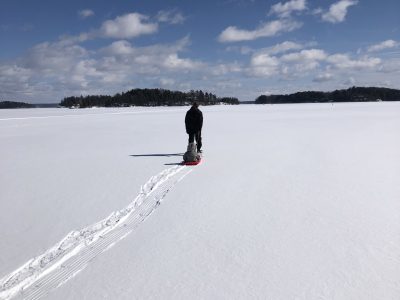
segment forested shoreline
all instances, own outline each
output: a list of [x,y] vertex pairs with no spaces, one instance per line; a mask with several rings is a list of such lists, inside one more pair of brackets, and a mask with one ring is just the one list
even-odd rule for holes
[[298,92],[293,94],[279,95],[261,95],[255,100],[255,104],[269,104],[304,103],[315,103],[338,102],[362,102],[385,101],[400,101],[400,90],[394,89],[374,87],[353,87],[348,89],[336,90],[332,92],[310,91]]
[[[107,95],[98,95],[76,96],[65,97],[59,104],[55,103],[49,104],[31,104],[23,102],[9,101],[0,101],[0,109],[25,108],[58,107],[78,108],[101,107],[118,107],[141,106],[179,106],[190,105],[195,101],[202,105],[207,105],[228,104],[233,105],[240,104],[238,98],[232,97],[218,97],[212,93],[204,92],[200,90],[186,92],[165,90],[166,89],[133,89],[123,93],[118,93],[113,96]],[[400,90],[394,89],[375,87],[352,87],[347,89],[337,90],[331,92],[313,91],[304,91],[291,94],[261,95],[253,101],[241,102],[244,104],[279,104],[302,103],[322,103],[345,102],[363,102],[386,101],[400,101]]]
[[32,108],[36,107],[34,105],[22,102],[10,101],[0,101],[0,109],[5,109],[22,108]]

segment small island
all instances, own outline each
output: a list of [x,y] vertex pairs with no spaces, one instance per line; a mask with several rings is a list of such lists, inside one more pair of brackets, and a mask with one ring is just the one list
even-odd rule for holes
[[164,89],[132,89],[132,90],[122,93],[115,94],[114,96],[104,95],[73,96],[64,98],[59,105],[63,107],[74,108],[103,107],[118,107],[141,106],[178,106],[189,105],[195,101],[202,105],[231,104],[239,104],[238,98],[226,97],[219,98],[214,94],[206,92],[205,93],[201,90],[186,92],[176,91],[172,91]]

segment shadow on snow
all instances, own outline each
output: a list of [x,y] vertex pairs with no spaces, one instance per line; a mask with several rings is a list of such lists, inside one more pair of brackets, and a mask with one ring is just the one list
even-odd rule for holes
[[179,156],[183,156],[184,153],[173,153],[169,154],[139,154],[129,155],[132,157],[166,157]]
[[[185,154],[183,153],[169,153],[165,154],[137,154],[129,155],[132,157],[176,157],[181,157]],[[171,166],[180,165],[183,163],[179,162],[181,163],[166,163],[163,165],[167,166]]]

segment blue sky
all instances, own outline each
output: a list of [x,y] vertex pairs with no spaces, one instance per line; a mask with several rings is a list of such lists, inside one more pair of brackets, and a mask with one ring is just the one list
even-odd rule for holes
[[95,94],[113,94],[135,88],[163,88],[183,91],[200,89],[213,92],[219,96],[233,96],[243,100],[253,100],[261,94],[289,93],[306,90],[321,90],[325,91],[355,86],[377,86],[400,88],[400,2],[396,0],[296,0],[282,1],[236,0],[190,1],[154,0],[138,1],[126,0],[58,1],[2,0],[0,4],[0,100],[10,100],[32,102],[59,102],[64,96]]

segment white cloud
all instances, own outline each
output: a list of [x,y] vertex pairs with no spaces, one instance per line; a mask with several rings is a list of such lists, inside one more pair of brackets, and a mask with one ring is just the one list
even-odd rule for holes
[[229,26],[219,35],[218,40],[221,42],[233,42],[254,40],[263,37],[269,37],[277,35],[283,32],[289,32],[299,28],[302,26],[302,23],[291,20],[277,20],[262,24],[260,27],[254,30],[247,30],[239,29],[234,26]]
[[289,17],[293,11],[302,11],[306,9],[306,0],[290,0],[290,1],[283,3],[280,2],[276,4],[271,7],[270,14],[275,14],[279,16],[280,17]]
[[271,47],[265,48],[260,51],[274,55],[285,52],[292,50],[298,50],[304,48],[304,46],[300,44],[294,42],[288,41],[286,41],[275,45]]
[[[156,22],[151,22],[149,16],[143,15],[136,12],[118,16],[114,19],[107,20],[103,22],[100,28],[85,32],[75,36],[61,36],[60,39],[64,44],[73,44],[97,38],[131,39],[142,35],[146,35],[156,33],[158,30],[158,23]],[[171,11],[160,11],[156,18],[158,22],[165,22],[172,24],[182,23],[186,18],[180,13],[173,10]]]
[[190,59],[183,59],[178,57],[178,54],[174,53],[173,53],[164,58],[163,63],[162,61],[162,66],[169,70],[178,70],[176,69],[183,70],[189,70],[198,68],[202,65],[200,62],[194,61]]
[[158,28],[158,23],[145,23],[149,19],[147,16],[137,13],[131,13],[125,15],[119,16],[113,20],[108,20],[103,23],[100,29],[100,33],[99,33],[102,37],[111,38],[130,39],[142,35],[147,34],[151,34],[157,32]]
[[351,69],[355,70],[368,69],[373,69],[378,67],[382,62],[381,58],[377,58],[366,56],[362,57],[362,58],[357,60],[353,60],[346,54],[335,54],[333,55],[332,55],[327,58],[327,62],[331,63],[333,66],[339,69]]
[[330,81],[335,77],[332,74],[328,73],[322,73],[324,74],[319,74],[312,80],[315,82],[316,82],[320,83]]
[[326,59],[327,55],[324,50],[318,49],[309,49],[307,50],[303,50],[299,52],[287,54],[282,56],[281,60],[288,62],[301,62],[320,61]]
[[119,16],[114,19],[103,22],[100,28],[92,30],[87,32],[83,32],[78,35],[73,36],[65,35],[60,37],[60,42],[70,45],[97,38],[104,38],[127,39],[131,39],[143,35],[155,33],[158,31],[158,23],[147,22],[150,18],[147,16],[137,13],[131,13]]
[[255,76],[271,76],[278,73],[279,71],[280,62],[278,58],[270,55],[266,53],[260,53],[252,56],[250,63],[249,74]]
[[[359,57],[356,59],[351,58],[348,54],[343,54],[339,53],[331,55],[321,49],[306,49],[296,52],[285,53],[279,56],[278,53],[292,50],[301,46],[295,43],[282,43],[269,48],[263,49],[253,54],[249,63],[247,70],[247,74],[251,76],[262,77],[268,77],[275,75],[282,79],[303,78],[312,74],[314,82],[322,82],[331,81],[335,78],[339,78],[338,74],[349,74],[363,70],[374,72],[388,72],[387,69],[380,58],[365,56]],[[321,71],[323,67],[326,71]],[[389,71],[393,72],[393,68]]]
[[328,12],[324,13],[322,16],[322,20],[332,23],[337,23],[342,22],[344,21],[347,14],[347,11],[349,7],[357,4],[359,0],[341,0],[331,5]]
[[81,60],[77,62],[76,63],[73,67],[71,71],[71,80],[81,84],[83,88],[88,85],[88,79],[91,77],[96,77],[100,78],[104,75],[103,74],[100,70],[97,69],[97,61],[93,59],[84,59],[86,60]]
[[279,57],[272,55],[287,51],[291,49],[300,47],[300,44],[283,43],[269,48],[263,49],[257,52],[252,56],[247,72],[250,76],[263,77],[269,77],[273,75],[278,75],[282,78],[288,78],[295,77],[299,75],[304,75],[305,73],[318,67],[320,60],[324,60],[327,56],[324,51],[316,49],[307,50],[286,54]]
[[106,53],[106,54],[118,56],[123,55],[128,55],[133,53],[134,51],[134,49],[128,41],[124,40],[120,40],[114,42],[110,45],[101,50]]
[[74,63],[78,60],[86,58],[88,55],[88,51],[84,48],[78,45],[70,45],[62,43],[63,42],[53,43],[46,42],[37,45],[28,51],[26,55],[21,59],[20,64],[25,68],[31,69],[37,71],[46,72],[54,70],[58,70],[58,72],[68,71]]
[[79,17],[83,18],[81,19],[87,18],[94,15],[95,14],[93,10],[89,9],[83,9],[85,10],[80,10],[78,13]]
[[387,49],[398,47],[400,44],[400,43],[393,40],[387,40],[377,44],[373,45],[369,47],[368,47],[367,51],[370,52],[376,52]]
[[285,68],[282,69],[282,73],[288,78],[290,77],[303,76],[308,72],[317,69],[320,65],[320,63],[326,59],[328,55],[323,50],[317,49],[310,49],[306,50],[303,50],[299,52],[292,53],[286,54],[280,57],[281,62],[285,63]]
[[133,47],[125,41],[123,42],[115,42],[111,45],[101,50],[101,52],[111,56],[114,60],[109,64],[115,68],[124,70],[130,74],[156,75],[170,73],[186,73],[189,71],[198,71],[205,65],[199,61],[181,57],[179,53],[184,49],[178,43],[173,45],[156,45],[145,47]]
[[274,67],[279,65],[279,62],[277,58],[269,55],[267,54],[257,54],[253,56],[251,60],[251,65],[256,66],[272,66]]
[[186,19],[182,13],[176,10],[162,10],[160,11],[159,11],[156,17],[156,18],[158,21],[159,22],[163,22],[171,24],[182,24],[185,20]]
[[199,61],[180,57],[178,52],[183,52],[190,43],[189,37],[186,37],[173,44],[162,44],[144,47],[133,47],[130,42],[124,40],[116,41],[104,48],[100,49],[99,53],[113,58],[111,65],[116,65],[122,68],[135,68],[135,73],[148,74],[159,74],[163,72],[174,72],[178,70],[185,72],[201,68],[204,64]]

